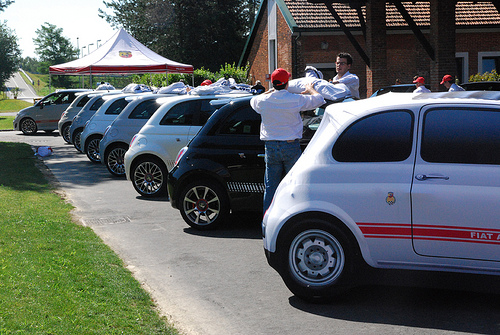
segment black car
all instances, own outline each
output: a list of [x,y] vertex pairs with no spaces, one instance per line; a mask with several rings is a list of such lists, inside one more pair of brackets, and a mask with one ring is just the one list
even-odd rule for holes
[[480,90],[493,91],[500,91],[500,82],[498,81],[482,81],[478,82],[473,82],[463,83],[459,85],[464,88],[467,91],[476,91]]
[[[262,211],[263,202],[265,165],[264,158],[264,143],[259,139],[261,118],[250,106],[250,96],[232,101],[214,113],[205,125],[186,147],[180,152],[175,166],[168,174],[167,185],[172,207],[179,209],[184,220],[192,227],[199,229],[209,229],[214,228],[227,219],[230,212],[245,211]],[[324,105],[314,112],[304,116],[304,137],[301,143],[302,149],[306,146],[319,124]]]

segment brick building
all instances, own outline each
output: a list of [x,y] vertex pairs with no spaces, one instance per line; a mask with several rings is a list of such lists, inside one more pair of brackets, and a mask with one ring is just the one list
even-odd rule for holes
[[[394,84],[397,78],[404,83],[411,83],[415,75],[424,76],[433,91],[444,90],[438,83],[444,72],[457,76],[459,82],[467,82],[470,75],[500,69],[500,13],[493,2],[457,1],[454,7],[455,23],[446,20],[453,12],[433,16],[436,27],[431,27],[431,11],[442,10],[428,1],[399,2],[398,8],[393,1],[385,3],[385,29],[367,32],[367,14],[374,16],[378,13],[364,5],[353,9],[348,4],[336,3],[330,4],[341,21],[335,18],[324,3],[313,3],[306,0],[262,0],[261,5],[239,65],[249,64],[252,80],[260,80],[269,86],[269,75],[276,67],[283,67],[293,74],[295,78],[303,76],[305,67],[310,64],[322,71],[326,80],[335,76],[335,57],[340,52],[348,52],[355,58],[351,71],[360,77],[360,95],[364,98],[382,86]],[[385,52],[374,47],[375,52],[370,53],[369,66],[362,52],[371,42],[386,46]],[[438,53],[444,50],[454,50],[454,57],[443,58],[439,55],[433,58],[434,50]],[[441,60],[438,72],[435,64]],[[376,73],[377,81],[372,81]],[[433,42],[436,49],[432,49]]]

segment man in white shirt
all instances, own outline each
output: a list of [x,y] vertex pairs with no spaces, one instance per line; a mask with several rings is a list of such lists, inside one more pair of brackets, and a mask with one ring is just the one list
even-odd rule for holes
[[445,75],[442,80],[440,84],[445,86],[448,90],[449,92],[456,91],[464,91],[464,89],[460,86],[454,83],[453,81],[453,77],[450,75]]
[[359,99],[359,80],[358,76],[349,72],[350,69],[353,62],[352,56],[348,53],[343,53],[337,54],[336,63],[336,67],[337,75],[332,79],[332,84],[336,84],[340,83],[344,84],[348,87],[350,91],[352,96]]
[[418,77],[412,82],[416,85],[416,89],[412,92],[415,93],[430,93],[431,91],[425,87],[425,79],[422,77]]
[[314,109],[324,104],[325,100],[314,88],[311,83],[307,84],[304,91],[300,94],[291,93],[287,91],[290,73],[280,67],[272,73],[271,78],[274,89],[251,98],[250,105],[255,111],[261,115],[260,139],[265,142],[265,161],[266,165],[265,178],[264,207],[264,212],[268,209],[282,176],[289,171],[301,155],[301,151],[299,139],[302,138],[303,123],[299,112]]

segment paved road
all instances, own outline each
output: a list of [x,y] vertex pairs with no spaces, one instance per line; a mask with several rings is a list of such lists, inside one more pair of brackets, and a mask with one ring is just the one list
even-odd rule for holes
[[18,99],[27,101],[33,103],[35,98],[39,98],[36,93],[32,86],[28,85],[24,80],[19,72],[17,72],[7,80],[6,85],[8,92],[8,97],[12,99],[14,98],[12,91],[13,87],[19,87],[20,91],[18,95]]
[[[500,334],[500,282],[497,278],[453,275],[435,276],[428,274],[416,277],[412,272],[372,272],[368,279],[382,284],[361,287],[339,301],[325,305],[312,305],[295,298],[286,288],[278,275],[266,263],[260,236],[259,217],[234,217],[231,226],[214,232],[198,232],[188,227],[166,199],[147,200],[137,195],[128,181],[112,178],[104,167],[90,163],[85,155],[77,154],[72,146],[64,143],[57,133],[25,136],[18,132],[0,132],[0,141],[26,142],[34,146],[51,145],[54,151],[53,155],[43,160],[58,180],[61,188],[76,208],[74,212],[80,222],[91,227],[108,245],[118,253],[132,273],[151,293],[163,313],[169,316],[176,326],[189,335],[198,334],[203,335],[312,334]],[[481,288],[482,292],[391,286],[412,279],[422,283],[428,282],[446,287],[464,287],[470,290]]]

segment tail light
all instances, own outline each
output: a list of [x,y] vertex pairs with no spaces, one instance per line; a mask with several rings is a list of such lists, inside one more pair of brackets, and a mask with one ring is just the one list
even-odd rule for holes
[[137,135],[138,134],[134,135],[129,145],[129,149],[133,144],[133,143],[135,140],[137,136]]
[[179,152],[175,161],[175,164],[173,165],[177,165],[180,160],[185,153],[187,151],[188,147],[183,147]]

